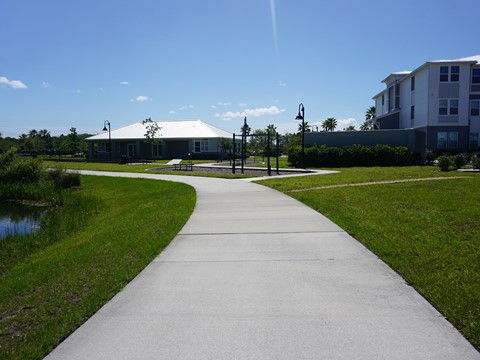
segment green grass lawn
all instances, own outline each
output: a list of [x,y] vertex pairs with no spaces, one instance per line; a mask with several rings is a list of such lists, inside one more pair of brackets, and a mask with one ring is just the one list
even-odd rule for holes
[[[88,176],[82,176],[82,186],[85,192],[97,200],[93,211],[86,216],[78,213],[78,227],[52,223],[49,229],[42,229],[40,234],[27,236],[25,243],[40,242],[25,251],[20,251],[13,260],[9,258],[9,252],[0,253],[0,261],[9,263],[0,274],[0,359],[39,359],[45,355],[117,293],[167,246],[188,219],[195,205],[195,190],[186,184],[150,180]],[[59,237],[52,242],[49,234],[52,226],[58,226]],[[22,248],[22,237],[18,237],[17,246]]]
[[[172,175],[193,176],[211,177],[233,179],[253,177],[250,176],[239,174],[237,168],[237,174],[232,174],[228,173],[224,174],[218,174],[198,173],[187,171],[162,171],[162,167],[171,168],[171,166],[166,164],[168,160],[157,161],[153,163],[141,164],[123,164],[103,162],[75,161],[63,161],[49,160],[44,162],[45,167],[70,169],[75,170],[109,171],[114,172],[148,173]],[[192,164],[198,164],[215,162],[216,161],[204,160],[195,160]],[[189,161],[187,160],[183,160],[183,164]],[[224,163],[228,165],[228,162]]]
[[[357,168],[341,169],[339,174],[267,180],[259,182],[283,191],[325,215],[365,245],[394,269],[411,284],[478,348],[480,348],[480,173],[439,172],[434,167],[401,167],[397,168]],[[333,188],[294,192],[288,191],[330,185],[446,176],[457,176],[461,179]]]

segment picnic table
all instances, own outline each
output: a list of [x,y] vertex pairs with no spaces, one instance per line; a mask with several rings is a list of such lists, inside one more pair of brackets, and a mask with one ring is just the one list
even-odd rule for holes
[[168,165],[172,165],[174,166],[174,170],[180,170],[191,171],[193,170],[192,166],[193,166],[192,162],[190,161],[187,163],[182,164],[182,159],[173,159],[166,164]]

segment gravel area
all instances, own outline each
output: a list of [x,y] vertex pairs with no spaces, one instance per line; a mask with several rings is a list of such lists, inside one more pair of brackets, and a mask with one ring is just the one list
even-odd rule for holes
[[[154,171],[171,172],[176,174],[180,174],[192,172],[196,173],[213,174],[232,174],[232,169],[224,167],[203,167],[200,165],[195,165],[192,167],[192,171],[180,170],[176,170],[172,167],[158,168],[150,169]],[[254,169],[249,168],[249,169],[244,168],[243,176],[244,175],[252,176],[257,177],[268,176],[267,169],[262,168]],[[271,172],[272,176],[283,175],[302,174],[306,171],[279,171],[279,174],[276,173],[276,169],[272,167]],[[241,168],[237,166],[235,175],[242,175]]]

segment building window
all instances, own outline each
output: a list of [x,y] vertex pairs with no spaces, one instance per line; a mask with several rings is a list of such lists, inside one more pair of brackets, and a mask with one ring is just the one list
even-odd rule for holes
[[152,145],[152,157],[162,157],[163,153],[163,144],[161,143],[155,143],[153,144]]
[[448,66],[441,66],[440,69],[440,82],[448,82],[449,69]]
[[440,69],[440,82],[449,82],[447,81],[453,82],[457,82],[459,81],[460,67],[458,66],[450,66],[452,67],[445,66],[441,66]]
[[472,148],[476,148],[478,147],[478,143],[479,135],[478,133],[470,133],[469,146],[472,150]]
[[458,146],[458,132],[438,132],[437,135],[437,148],[442,149],[456,149]]
[[480,100],[471,100],[470,103],[470,115],[473,116],[480,116]]
[[414,91],[415,89],[415,79],[414,75],[411,79],[411,91]]
[[209,139],[202,139],[200,140],[195,140],[194,143],[194,147],[193,152],[197,153],[204,152],[208,152],[209,147],[208,140]]
[[458,115],[458,99],[450,99],[449,102],[449,115]]
[[415,117],[415,107],[413,104],[411,107],[410,116],[410,118],[412,121]]
[[385,104],[385,95],[382,95],[382,106],[386,105]]
[[472,84],[480,84],[480,68],[473,68],[472,71]]
[[453,82],[458,82],[459,80],[460,67],[458,66],[451,66],[450,69],[450,81]]
[[459,100],[457,99],[440,99],[439,102],[439,115],[458,115],[458,108]]
[[201,151],[204,152],[208,152],[208,147],[209,147],[208,143],[208,139],[202,139],[201,142]]
[[136,157],[137,155],[137,148],[136,144],[127,144],[127,156],[132,157]]
[[448,115],[448,100],[446,99],[440,99],[439,102],[439,115]]
[[395,109],[399,109],[400,107],[400,85],[397,83],[396,82],[395,89]]
[[387,104],[388,110],[389,111],[393,110],[394,103],[393,100],[393,86],[391,87],[389,87],[388,90]]

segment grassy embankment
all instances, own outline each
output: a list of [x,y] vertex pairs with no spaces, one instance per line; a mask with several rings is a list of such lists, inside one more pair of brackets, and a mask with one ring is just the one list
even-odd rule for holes
[[[397,168],[347,168],[336,174],[316,176],[265,180],[260,183],[282,191],[320,212],[332,220],[365,245],[394,269],[432,304],[478,348],[480,347],[480,173],[439,172],[436,167],[401,167]],[[461,179],[426,181],[306,190],[317,187],[391,180],[442,177],[447,176],[461,177]]]
[[119,291],[155,257],[159,254],[184,225],[193,210],[195,202],[195,190],[184,184],[137,179],[124,179],[82,176],[82,187],[87,196],[75,200],[76,192],[65,197],[63,207],[50,212],[41,231],[36,234],[0,240],[0,339],[0,359],[40,359]]

